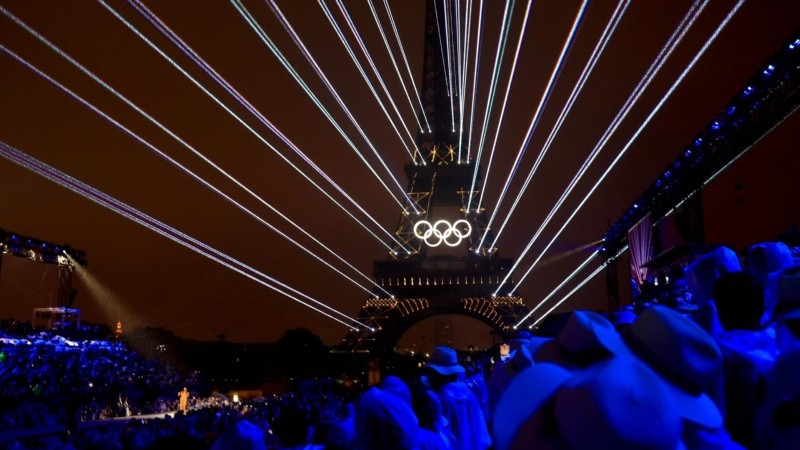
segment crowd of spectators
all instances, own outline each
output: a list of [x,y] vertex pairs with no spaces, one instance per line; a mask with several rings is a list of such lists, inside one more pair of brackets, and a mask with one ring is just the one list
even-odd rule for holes
[[[603,449],[771,449],[800,448],[800,291],[800,257],[780,242],[754,245],[743,258],[723,246],[697,258],[678,273],[672,271],[667,295],[645,298],[611,315],[575,310],[559,326],[526,333],[502,346],[498,361],[464,361],[452,347],[437,347],[416,375],[402,379],[384,372],[381,382],[348,397],[321,389],[236,403],[224,396],[191,396],[186,414],[163,415],[177,409],[177,394],[188,381],[156,362],[144,360],[118,342],[103,340],[71,340],[49,333],[0,333],[0,393],[4,399],[1,428],[43,427],[67,423],[66,432],[40,439],[0,442],[0,448],[97,449],[158,449],[162,448],[379,450],[384,449],[525,449],[530,448]],[[92,420],[156,412],[158,418],[100,422]]]
[[34,331],[25,324],[7,323],[0,331],[0,395],[3,399],[0,414],[4,419],[0,425],[0,429],[35,427],[114,417],[163,412],[173,409],[173,400],[179,387],[193,381],[155,361],[144,359],[120,342],[107,339],[95,339],[73,340],[51,331]]
[[[238,401],[221,394],[192,391],[188,397],[186,414],[178,413],[180,393],[186,386],[207,385],[196,371],[185,375],[171,369],[161,361],[145,359],[120,341],[86,327],[78,332],[34,330],[29,323],[2,320],[0,327],[0,449],[88,449],[207,448],[211,442],[241,439],[231,435],[241,431],[243,421],[256,426],[248,433],[258,432],[267,448],[272,448],[273,433],[269,424],[274,423],[281,429],[287,429],[301,417],[316,441],[325,439],[325,425],[337,421],[346,409],[343,396],[330,394],[329,385],[273,397]],[[286,418],[280,420],[286,410]]]
[[724,245],[700,256],[645,288],[635,303],[607,316],[587,311],[575,311],[549,336],[526,335],[514,342],[509,357],[493,371],[488,383],[492,411],[491,421],[495,448],[596,448],[779,449],[800,448],[800,330],[800,253],[779,242],[754,245],[741,257]]

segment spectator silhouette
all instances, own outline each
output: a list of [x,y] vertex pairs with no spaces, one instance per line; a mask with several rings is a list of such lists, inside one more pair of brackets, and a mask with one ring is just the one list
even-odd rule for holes
[[357,446],[357,450],[405,450],[416,449],[418,445],[418,433],[419,427],[417,419],[408,403],[398,395],[384,391],[376,387],[372,387],[363,393],[358,403],[355,422]]
[[441,403],[443,416],[448,420],[451,433],[455,436],[455,443],[454,448],[458,450],[485,450],[491,446],[491,439],[479,400],[465,383],[458,378],[465,373],[464,367],[458,364],[457,354],[453,348],[443,346],[439,346],[434,349],[428,362],[424,368],[424,372],[431,388],[435,392]]
[[719,319],[724,331],[715,337],[723,357],[724,407],[726,428],[734,440],[751,449],[754,444],[754,424],[756,407],[763,401],[764,391],[764,377],[774,362],[776,351],[774,336],[760,328],[760,320],[764,313],[764,298],[762,286],[754,277],[744,272],[733,272],[721,276],[714,285],[714,297]]

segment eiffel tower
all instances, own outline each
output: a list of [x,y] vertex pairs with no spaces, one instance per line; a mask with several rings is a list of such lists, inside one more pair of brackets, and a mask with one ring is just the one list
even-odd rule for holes
[[[445,9],[453,17],[454,2],[446,0],[426,0],[424,64],[421,98],[424,110],[420,112],[422,127],[418,132],[413,160],[404,167],[408,182],[408,198],[399,221],[388,259],[374,262],[374,282],[393,294],[391,298],[376,289],[374,296],[366,300],[356,318],[376,331],[351,329],[346,335],[337,350],[357,352],[381,352],[393,349],[404,333],[417,322],[440,314],[456,314],[471,317],[485,323],[506,339],[513,334],[513,325],[527,313],[528,309],[516,293],[512,278],[500,285],[513,264],[513,259],[499,257],[494,246],[494,237],[486,228],[486,213],[478,205],[480,174],[474,169],[477,162],[468,160],[462,132],[456,131],[460,126],[459,100],[454,59],[446,56],[446,42],[452,40],[452,27],[447,27]],[[512,293],[505,296],[492,296],[499,287],[502,293]]]

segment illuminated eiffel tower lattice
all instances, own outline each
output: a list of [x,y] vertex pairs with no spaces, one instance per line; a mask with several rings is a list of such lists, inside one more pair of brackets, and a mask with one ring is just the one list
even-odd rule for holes
[[[486,323],[505,338],[513,334],[513,326],[529,311],[515,290],[512,276],[501,286],[513,263],[512,259],[499,257],[494,246],[494,237],[486,228],[486,213],[478,206],[480,174],[466,149],[459,108],[460,96],[454,60],[446,49],[448,26],[445,19],[445,8],[454,8],[454,3],[446,0],[428,0],[426,8],[424,65],[421,97],[424,110],[419,113],[422,126],[418,133],[413,160],[404,167],[408,180],[408,200],[402,212],[388,258],[374,263],[375,284],[392,293],[391,298],[379,290],[363,304],[356,319],[374,330],[354,329],[348,332],[338,350],[377,352],[392,350],[405,332],[417,322],[440,314],[456,314],[472,317]],[[506,296],[492,296],[497,289]]]

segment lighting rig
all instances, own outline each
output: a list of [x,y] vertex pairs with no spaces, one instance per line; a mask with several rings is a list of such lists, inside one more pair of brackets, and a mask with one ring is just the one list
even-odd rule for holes
[[52,264],[72,266],[72,261],[76,262],[83,266],[88,264],[84,251],[74,249],[67,244],[63,245],[54,244],[49,242],[5,230],[0,227],[0,248],[3,254],[10,254],[21,257]]
[[59,283],[58,300],[59,306],[69,308],[74,300],[76,292],[72,287],[72,274],[76,263],[86,267],[88,263],[85,252],[73,248],[67,244],[62,245],[49,242],[5,230],[0,227],[0,254],[7,254],[45,263],[57,265],[59,270]]
[[601,254],[608,260],[626,244],[628,230],[650,211],[654,223],[669,215],[731,164],[753,147],[759,140],[777,126],[800,106],[800,30],[797,30],[789,40],[771,57],[767,63],[724,108],[707,125],[663,172],[605,233]]

